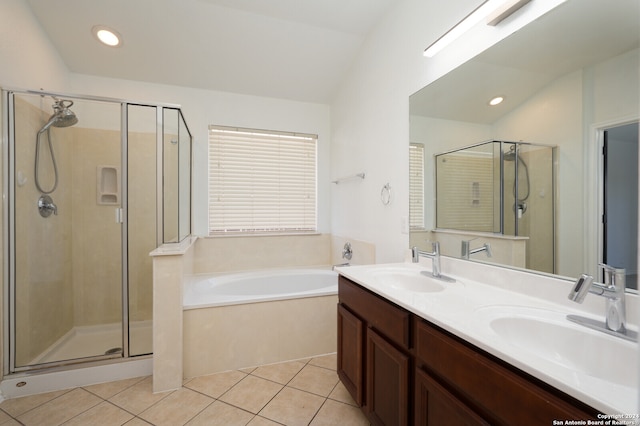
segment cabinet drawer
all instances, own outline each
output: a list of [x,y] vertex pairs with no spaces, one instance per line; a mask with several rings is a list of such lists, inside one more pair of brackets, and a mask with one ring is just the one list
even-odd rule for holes
[[409,333],[410,325],[410,316],[409,312],[376,295],[345,278],[341,276],[339,278],[339,296],[340,302],[349,307],[351,311],[355,313],[372,327],[377,330],[388,339],[405,348],[409,348],[410,337]]
[[531,425],[552,424],[553,419],[594,419],[597,413],[584,407],[568,402],[571,398],[546,386],[539,385],[531,379],[515,372],[476,349],[464,344],[424,321],[416,320],[415,328],[417,365],[423,364],[426,369],[449,387],[469,404],[479,407],[485,418],[492,419],[491,424],[520,425]]

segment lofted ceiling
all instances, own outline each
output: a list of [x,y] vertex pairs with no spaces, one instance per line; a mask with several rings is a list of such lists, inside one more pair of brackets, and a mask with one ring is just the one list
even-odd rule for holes
[[[99,76],[287,99],[307,102],[328,103],[334,95],[343,77],[350,67],[367,35],[393,4],[393,0],[86,0],[25,0],[71,72]],[[94,25],[110,26],[123,36],[123,46],[116,48],[104,47],[93,37],[91,30]]]

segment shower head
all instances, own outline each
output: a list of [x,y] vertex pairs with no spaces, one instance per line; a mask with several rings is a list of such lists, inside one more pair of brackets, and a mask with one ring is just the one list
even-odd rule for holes
[[56,119],[53,125],[56,127],[67,127],[72,126],[78,123],[78,119],[74,112],[69,109],[73,104],[73,101],[67,100],[57,100],[53,106],[55,113]]
[[78,121],[78,119],[74,112],[69,109],[73,104],[73,101],[67,100],[60,100],[54,97],[55,101],[54,106],[53,104],[54,113],[38,133],[42,133],[47,130],[52,126],[57,127],[67,127],[75,125]]
[[517,157],[517,152],[516,145],[511,145],[509,151],[504,153],[503,157],[504,161],[515,161]]

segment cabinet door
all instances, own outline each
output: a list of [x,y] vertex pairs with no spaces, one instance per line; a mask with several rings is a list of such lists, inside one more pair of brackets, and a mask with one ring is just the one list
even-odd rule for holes
[[363,331],[364,329],[363,322],[346,309],[340,304],[338,305],[337,332],[337,371],[340,378],[345,387],[359,406],[363,406],[363,352],[364,338]]
[[379,425],[408,425],[409,363],[409,358],[376,333],[373,329],[369,328],[367,332],[367,364],[366,387],[366,397],[368,417],[372,423]]
[[422,370],[416,368],[415,387],[415,425],[424,426],[428,425],[433,426],[447,425],[448,426],[469,426],[490,425],[463,403],[454,396]]

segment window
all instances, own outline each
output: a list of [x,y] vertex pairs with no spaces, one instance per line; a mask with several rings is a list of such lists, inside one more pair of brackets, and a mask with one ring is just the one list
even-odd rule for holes
[[409,170],[410,174],[409,187],[409,192],[410,208],[409,212],[410,218],[410,229],[424,229],[425,226],[424,221],[424,146],[421,144],[410,144],[409,158],[410,158]]
[[317,136],[313,135],[215,126],[209,126],[209,235],[241,233],[281,233],[316,232],[316,216]]

